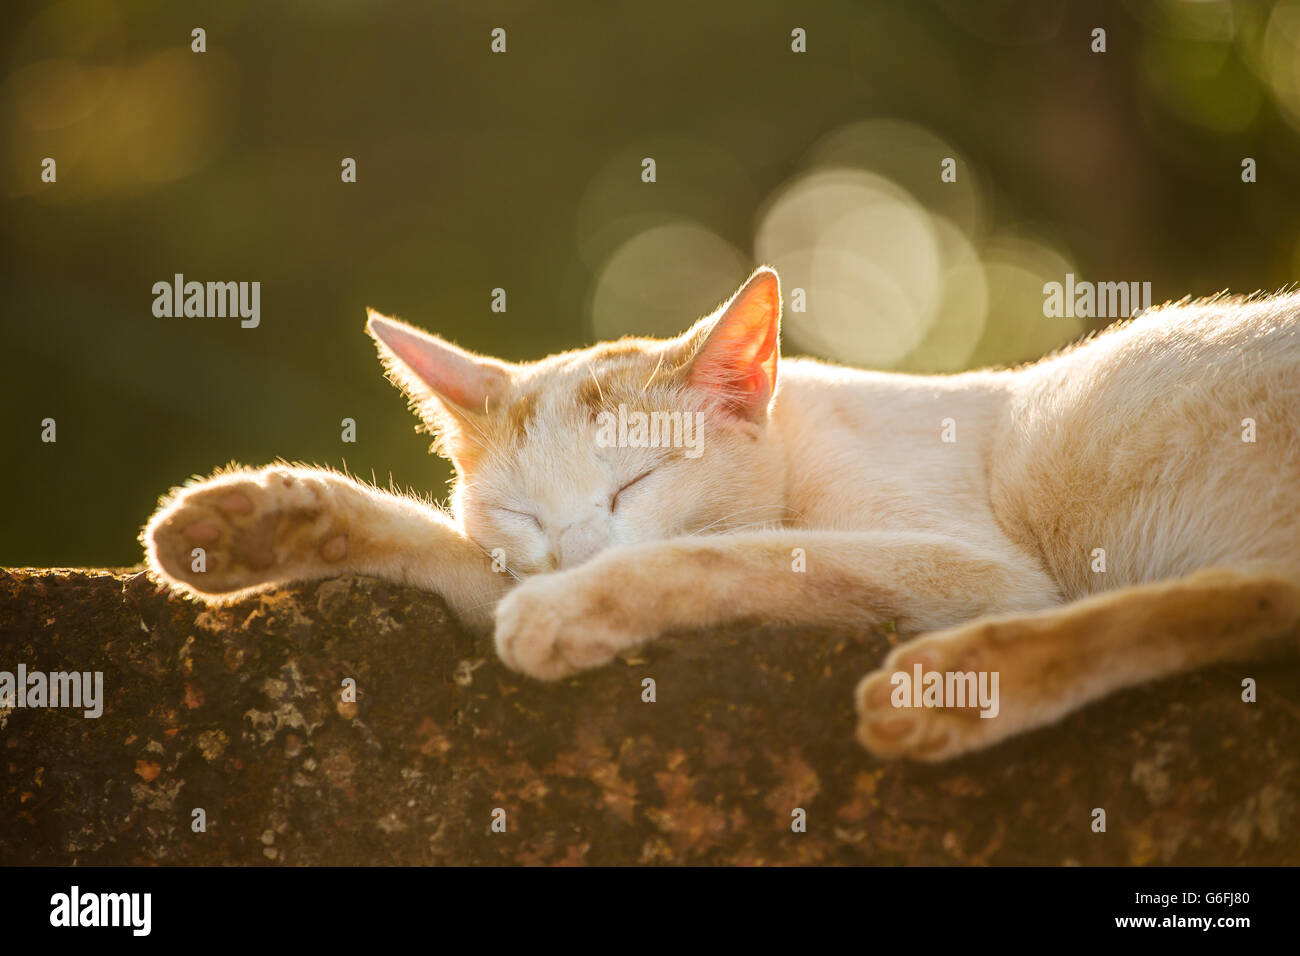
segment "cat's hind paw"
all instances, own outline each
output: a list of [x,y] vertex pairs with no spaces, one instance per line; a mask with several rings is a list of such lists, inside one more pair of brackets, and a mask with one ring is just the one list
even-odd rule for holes
[[319,575],[321,568],[340,567],[348,553],[347,530],[329,507],[327,480],[304,469],[274,467],[255,471],[239,471],[220,475],[177,490],[164,501],[141,535],[151,571],[173,587],[209,599],[224,599],[271,584]]
[[1000,683],[989,668],[996,668],[997,655],[983,652],[989,638],[987,624],[975,624],[929,635],[898,647],[889,654],[881,668],[864,676],[855,693],[859,718],[857,736],[861,744],[879,758],[905,758],[925,762],[942,761],[992,744],[1015,732],[1013,715],[1001,712]]

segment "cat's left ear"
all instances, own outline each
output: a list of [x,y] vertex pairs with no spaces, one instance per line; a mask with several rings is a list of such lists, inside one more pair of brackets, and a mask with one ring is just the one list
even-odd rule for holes
[[774,269],[765,266],[759,268],[722,308],[721,313],[703,332],[703,341],[688,364],[689,383],[710,393],[728,408],[747,420],[758,422],[764,419],[776,386],[781,308],[780,281]]

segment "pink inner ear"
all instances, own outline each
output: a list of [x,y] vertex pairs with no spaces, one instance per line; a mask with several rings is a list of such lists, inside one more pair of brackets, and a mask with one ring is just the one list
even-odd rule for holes
[[367,328],[416,379],[439,397],[467,410],[482,411],[508,386],[509,376],[499,364],[476,356],[441,339],[377,314],[371,314]]
[[693,361],[690,374],[690,383],[717,393],[725,403],[747,417],[756,418],[764,411],[775,389],[779,345],[780,291],[776,272],[761,268],[736,294],[714,326],[701,350]]

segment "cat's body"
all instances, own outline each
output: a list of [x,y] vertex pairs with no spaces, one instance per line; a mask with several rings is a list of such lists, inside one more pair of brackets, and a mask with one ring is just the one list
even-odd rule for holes
[[[151,566],[165,581],[210,600],[226,600],[275,583],[347,572],[373,574],[440,591],[467,624],[492,628],[506,663],[541,678],[565,676],[669,630],[703,628],[739,619],[849,627],[895,619],[900,630],[934,632],[902,646],[859,687],[860,739],[876,754],[940,760],[1050,721],[1114,689],[1211,662],[1251,656],[1285,646],[1300,626],[1300,295],[1166,307],[1029,367],[934,377],[865,372],[802,359],[777,363],[780,299],[775,273],[761,269],[728,304],[675,341],[624,340],[518,367],[483,359],[377,315],[369,323],[393,378],[406,390],[459,472],[450,517],[424,503],[378,491],[331,472],[288,467],[231,472],[180,490],[166,500],[144,533]],[[611,447],[598,439],[600,416],[620,406],[701,415],[705,443],[698,459],[678,448]],[[999,673],[1002,700],[993,720],[970,707],[900,708],[892,677],[922,671]],[[205,547],[206,570],[193,571],[194,547]]]

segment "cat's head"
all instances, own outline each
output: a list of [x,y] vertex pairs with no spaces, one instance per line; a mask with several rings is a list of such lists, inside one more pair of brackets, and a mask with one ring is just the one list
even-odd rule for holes
[[438,451],[457,468],[451,507],[466,534],[487,551],[501,548],[507,568],[521,576],[577,565],[606,548],[705,531],[716,532],[777,522],[783,517],[784,471],[767,419],[777,385],[781,299],[777,273],[766,266],[756,271],[728,302],[674,339],[625,338],[519,365],[477,355],[399,321],[371,312],[367,326],[390,378],[406,393]]

